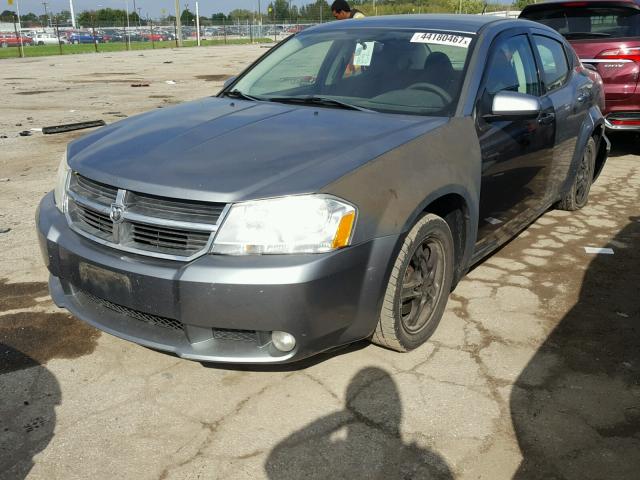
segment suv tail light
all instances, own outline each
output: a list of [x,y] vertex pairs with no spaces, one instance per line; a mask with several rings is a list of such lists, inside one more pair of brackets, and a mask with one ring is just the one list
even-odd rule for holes
[[606,50],[597,55],[597,58],[600,58],[608,60],[629,60],[634,61],[640,63],[640,46],[638,47],[623,47],[614,49]]

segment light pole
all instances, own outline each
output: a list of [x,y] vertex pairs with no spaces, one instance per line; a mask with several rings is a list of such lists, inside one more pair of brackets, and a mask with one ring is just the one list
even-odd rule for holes
[[76,24],[75,15],[74,11],[73,0],[69,0],[70,12],[71,17],[72,27],[75,31],[76,28]]
[[180,9],[179,0],[175,0],[176,20],[176,34],[177,38],[176,39],[179,47],[182,47],[182,35],[181,26]]
[[125,0],[126,11],[127,23],[127,43],[129,51],[131,49],[130,34],[130,26],[129,11],[129,7],[128,0]]

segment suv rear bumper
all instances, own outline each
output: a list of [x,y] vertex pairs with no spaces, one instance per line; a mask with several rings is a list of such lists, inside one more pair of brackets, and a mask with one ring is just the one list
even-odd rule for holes
[[607,114],[605,117],[605,124],[608,129],[613,130],[634,130],[632,131],[640,130],[640,111],[634,112],[626,112],[616,111]]
[[[73,232],[55,205],[51,192],[41,202],[36,217],[40,246],[50,275],[50,293],[57,305],[65,308],[82,320],[110,334],[156,349],[172,352],[183,358],[201,361],[242,363],[283,363],[301,359],[328,349],[368,337],[375,328],[390,266],[399,237],[389,236],[327,254],[311,255],[222,256],[206,254],[190,262],[181,262],[125,253],[93,242]],[[292,352],[279,352],[271,342],[271,331],[286,331],[296,337],[296,346]]]

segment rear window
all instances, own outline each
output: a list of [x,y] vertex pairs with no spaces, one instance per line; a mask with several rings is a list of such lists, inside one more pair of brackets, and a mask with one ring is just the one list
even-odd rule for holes
[[522,12],[521,17],[544,24],[554,29],[569,39],[609,37],[616,38],[640,36],[640,10],[621,6],[587,6],[580,2],[576,2],[576,6],[561,5],[555,4],[545,8],[537,7]]

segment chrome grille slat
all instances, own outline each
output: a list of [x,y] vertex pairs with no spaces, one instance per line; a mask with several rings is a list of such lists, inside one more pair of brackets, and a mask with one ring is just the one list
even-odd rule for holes
[[225,206],[224,204],[210,204],[205,202],[193,201],[178,201],[151,195],[136,193],[131,193],[130,197],[131,206],[128,210],[134,213],[167,220],[176,220],[213,225],[215,225],[223,211]]
[[75,173],[73,173],[70,188],[83,197],[93,200],[102,200],[105,202],[109,203],[115,200],[117,193],[117,188],[94,181]]
[[229,206],[224,204],[167,198],[135,192],[131,192],[100,183],[73,172],[69,181],[66,213],[69,224],[77,232],[100,243],[123,250],[140,254],[178,260],[190,260],[205,253],[210,246],[215,232]]

